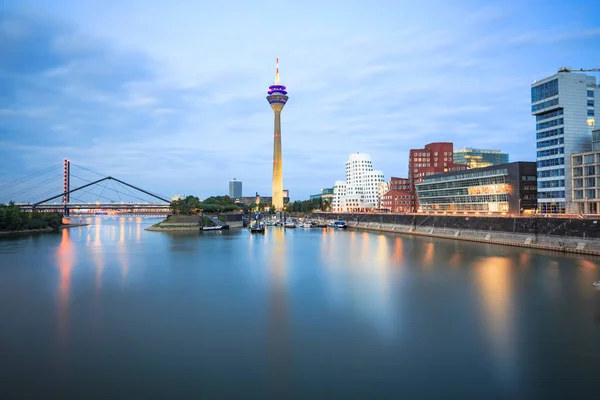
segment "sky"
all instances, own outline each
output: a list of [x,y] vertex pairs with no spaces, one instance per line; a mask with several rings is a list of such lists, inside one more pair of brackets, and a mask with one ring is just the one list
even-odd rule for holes
[[274,83],[275,57],[279,57],[280,77],[291,96],[282,114],[283,178],[292,200],[302,200],[345,177],[345,162],[351,152],[370,153],[375,168],[383,171],[386,178],[407,176],[408,151],[434,141],[452,141],[456,148],[467,147],[499,149],[510,154],[511,161],[535,161],[535,122],[530,113],[530,83],[554,74],[559,67],[586,68],[600,67],[600,7],[596,1],[400,1],[258,1],[56,0],[4,0],[0,6],[0,186],[68,159],[88,168],[163,195],[188,194],[204,197],[227,194],[230,179],[242,180],[244,195],[270,195],[272,174],[273,114],[265,98],[268,87]]

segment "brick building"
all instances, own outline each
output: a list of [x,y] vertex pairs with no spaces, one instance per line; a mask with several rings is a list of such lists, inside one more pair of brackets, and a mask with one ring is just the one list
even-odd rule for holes
[[394,213],[400,213],[411,212],[412,206],[410,187],[410,181],[406,178],[402,178],[392,177],[390,181],[386,183],[389,188],[382,196],[381,208]]
[[453,150],[453,143],[449,142],[435,142],[425,145],[423,149],[411,149],[409,156],[409,163],[408,167],[412,209],[412,212],[416,212],[419,206],[415,188],[415,184],[420,183],[424,177],[441,173],[465,170],[470,168],[466,165],[454,163]]

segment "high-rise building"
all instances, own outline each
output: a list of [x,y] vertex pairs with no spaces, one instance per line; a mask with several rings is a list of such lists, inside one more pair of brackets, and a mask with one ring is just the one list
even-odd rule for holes
[[280,84],[279,80],[278,59],[276,59],[276,67],[275,84],[269,87],[267,99],[274,113],[274,139],[273,162],[272,197],[272,204],[278,212],[283,209],[284,203],[282,171],[282,158],[281,135],[281,112],[285,105],[288,99],[286,87]]
[[592,132],[592,150],[595,151],[599,151],[600,149],[600,129],[597,129]]
[[591,135],[595,122],[594,99],[600,96],[595,77],[573,72],[563,67],[557,74],[535,82],[531,86],[531,112],[536,118],[536,126],[538,190],[538,213],[578,213],[578,207],[572,203],[572,193],[571,154],[591,151]]
[[469,168],[478,168],[502,164],[509,163],[509,155],[498,150],[497,150],[466,148],[465,149],[455,150],[454,153],[454,162],[457,164],[461,164],[469,166]]
[[334,188],[334,194],[332,206],[332,210],[336,212],[343,212],[364,211],[378,207],[380,203],[378,188],[380,183],[384,182],[383,172],[373,170],[371,158],[368,154],[355,153],[350,155],[346,163],[346,181],[336,181]]
[[467,165],[455,163],[453,151],[453,143],[449,142],[436,142],[427,144],[423,149],[410,149],[408,171],[410,186],[412,208],[412,212],[416,212],[419,207],[418,200],[415,189],[415,184],[421,182],[424,177],[445,172],[458,171],[468,169]]
[[238,199],[242,197],[242,181],[237,181],[234,177],[233,180],[229,182],[229,197],[233,199]]

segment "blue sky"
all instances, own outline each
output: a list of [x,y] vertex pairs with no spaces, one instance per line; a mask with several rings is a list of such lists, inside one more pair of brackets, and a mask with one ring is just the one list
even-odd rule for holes
[[279,57],[282,83],[288,86],[290,98],[282,116],[284,185],[295,199],[303,199],[344,177],[344,164],[350,152],[370,153],[375,167],[384,171],[385,177],[407,175],[407,151],[433,141],[453,141],[456,147],[498,148],[509,153],[512,161],[535,159],[534,121],[529,112],[530,83],[550,75],[563,65],[579,68],[600,67],[600,9],[596,1],[363,1],[258,1],[250,2],[71,0],[4,0],[0,15],[0,185],[70,158],[73,162],[165,195],[194,194],[201,197],[227,193],[230,178],[242,179],[245,195],[270,194],[273,116],[265,97],[268,86],[274,82],[274,57]]

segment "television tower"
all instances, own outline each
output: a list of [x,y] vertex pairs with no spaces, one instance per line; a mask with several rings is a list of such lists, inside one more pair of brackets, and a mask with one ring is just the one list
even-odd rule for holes
[[288,99],[286,87],[280,84],[279,80],[278,61],[277,57],[276,62],[275,84],[269,87],[268,95],[266,98],[274,112],[274,139],[273,162],[272,198],[272,204],[277,211],[283,210],[283,190],[282,167],[281,129],[281,112]]

